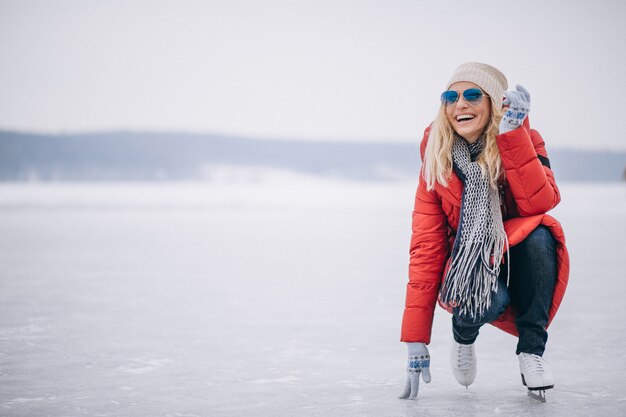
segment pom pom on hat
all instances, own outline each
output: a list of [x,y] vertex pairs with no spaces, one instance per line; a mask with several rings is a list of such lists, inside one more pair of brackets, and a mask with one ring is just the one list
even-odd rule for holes
[[477,85],[489,95],[495,103],[500,103],[508,86],[507,80],[503,73],[494,67],[483,63],[473,62],[469,62],[460,65],[454,72],[447,85],[448,90],[453,83],[464,81],[471,82]]

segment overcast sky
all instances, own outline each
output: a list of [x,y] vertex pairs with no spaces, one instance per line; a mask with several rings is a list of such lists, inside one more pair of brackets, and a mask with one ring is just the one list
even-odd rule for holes
[[626,149],[626,134],[620,130],[626,118],[623,104],[626,100],[626,24],[626,1],[443,1],[353,0],[269,1],[259,0],[187,1],[56,1],[0,0],[0,128],[42,132],[70,132],[109,129],[164,130],[234,134],[272,138],[330,140],[416,141],[437,112],[439,96],[456,65],[466,61],[482,61],[500,68],[507,76],[511,87],[521,82],[532,94],[531,122],[543,135],[549,146]]

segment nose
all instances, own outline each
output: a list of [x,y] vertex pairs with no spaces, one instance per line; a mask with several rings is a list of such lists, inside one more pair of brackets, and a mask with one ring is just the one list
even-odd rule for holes
[[462,94],[461,94],[458,99],[456,103],[455,103],[457,108],[464,108],[469,107],[469,104],[465,99]]

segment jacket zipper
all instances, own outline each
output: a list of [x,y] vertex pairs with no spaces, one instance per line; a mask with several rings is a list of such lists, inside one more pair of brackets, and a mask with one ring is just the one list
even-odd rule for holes
[[504,187],[501,183],[498,187],[499,191],[499,197],[501,209],[501,211],[503,219],[507,219],[507,210],[506,206],[505,195]]

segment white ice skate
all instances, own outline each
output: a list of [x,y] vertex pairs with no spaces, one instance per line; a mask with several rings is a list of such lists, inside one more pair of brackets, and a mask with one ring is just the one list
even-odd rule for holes
[[518,356],[522,381],[524,385],[528,387],[528,394],[530,397],[542,402],[546,402],[545,394],[545,390],[554,387],[554,378],[552,374],[547,368],[545,360],[540,356],[534,354],[524,353],[520,353]]
[[477,361],[475,351],[474,344],[466,345],[460,344],[453,340],[452,345],[451,358],[450,358],[453,374],[457,381],[466,388],[474,382],[477,371]]

